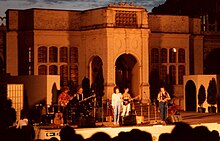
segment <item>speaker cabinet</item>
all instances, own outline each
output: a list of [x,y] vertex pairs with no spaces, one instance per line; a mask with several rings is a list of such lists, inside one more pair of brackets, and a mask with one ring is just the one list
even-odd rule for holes
[[166,120],[167,125],[168,124],[171,124],[177,122],[181,122],[182,120],[182,119],[181,115],[169,115]]
[[137,123],[136,119],[136,115],[128,115],[130,116],[121,117],[120,120],[120,125],[128,126],[129,125],[136,125]]
[[78,123],[78,127],[95,127],[96,125],[95,126],[95,121],[94,117],[89,117],[91,116],[87,117],[80,117]]

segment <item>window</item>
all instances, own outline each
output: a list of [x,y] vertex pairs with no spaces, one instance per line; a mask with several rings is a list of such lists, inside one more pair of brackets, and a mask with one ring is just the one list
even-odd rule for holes
[[70,50],[70,63],[78,63],[78,48],[76,47],[71,47]]
[[57,66],[56,65],[53,65],[49,66],[49,75],[57,75],[58,74],[57,71]]
[[179,49],[178,52],[178,62],[181,63],[185,63],[185,50],[183,49]]
[[60,50],[60,55],[59,53],[60,58],[60,62],[66,62],[67,64],[68,60],[68,52],[67,47],[61,47]]
[[170,84],[171,84],[175,85],[176,83],[176,67],[173,65],[172,64],[169,68],[170,80]]
[[78,66],[76,65],[71,65],[70,68],[70,79],[75,82],[76,82],[77,85],[78,81]]
[[58,51],[57,47],[50,47],[49,50],[49,62],[57,62],[57,54],[58,56],[57,51],[58,53],[57,49]]
[[161,63],[167,63],[167,49],[163,48],[161,50]]
[[32,61],[32,51],[30,46],[29,48],[29,63],[33,62]]
[[62,65],[60,68],[60,79],[62,80],[62,84],[61,85],[63,86],[68,84],[68,66],[66,65]]
[[157,48],[153,48],[151,51],[151,62],[154,63],[159,63],[159,50]]
[[[39,47],[38,50],[38,62],[41,63],[46,63],[47,61],[47,47],[43,46],[41,47]],[[29,58],[30,59],[30,55]],[[29,51],[30,51],[30,50],[29,49]],[[30,61],[31,60],[29,60],[29,61]]]
[[172,63],[176,63],[176,49],[175,48],[171,48],[169,51],[169,62]]
[[167,75],[167,66],[163,65],[162,65],[160,69],[160,76],[161,80],[164,80],[165,82]]
[[38,67],[38,75],[47,75],[47,66],[46,65],[42,65]]
[[209,13],[208,16],[209,27],[209,31],[215,31],[215,16],[211,13]]
[[185,66],[184,65],[180,65],[178,69],[178,84],[183,84],[183,77],[185,74]]

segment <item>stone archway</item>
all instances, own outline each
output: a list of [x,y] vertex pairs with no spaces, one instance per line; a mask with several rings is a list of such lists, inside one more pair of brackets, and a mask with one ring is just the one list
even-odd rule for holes
[[103,63],[100,57],[98,56],[94,56],[90,64],[90,69],[91,67],[90,71],[91,71],[90,73],[91,89],[95,92],[98,103],[101,103],[102,98],[104,95],[104,86],[103,69]]
[[186,111],[196,111],[196,87],[195,83],[191,80],[187,81],[187,82],[185,86],[185,103]]
[[218,48],[213,50],[212,50],[207,56],[204,61],[204,73],[207,74],[220,74],[220,63],[215,62],[218,60],[220,60],[220,49]]
[[121,54],[117,59],[115,64],[116,68],[115,73],[115,82],[118,87],[119,85],[120,90],[123,94],[124,90],[124,88],[127,87],[131,90],[129,92],[133,98],[139,94],[139,71],[138,64],[136,59],[133,55],[129,54]]

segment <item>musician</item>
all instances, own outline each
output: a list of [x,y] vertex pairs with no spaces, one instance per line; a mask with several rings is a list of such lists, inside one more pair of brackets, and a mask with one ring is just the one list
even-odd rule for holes
[[122,108],[123,110],[121,115],[122,117],[127,116],[128,116],[130,111],[131,111],[131,104],[130,103],[132,99],[129,93],[127,92],[129,92],[129,88],[125,88],[124,91],[123,95],[122,96],[122,103],[123,101]]
[[84,88],[80,87],[77,89],[77,93],[73,95],[75,96],[73,96],[74,98],[74,102],[77,103],[83,100],[84,98],[83,93],[83,89]]
[[164,120],[166,119],[167,115],[168,101],[169,100],[171,99],[169,93],[164,89],[166,88],[162,87],[161,86],[160,91],[158,94],[157,99],[159,102],[159,106],[161,115],[161,119]]
[[116,86],[114,88],[114,93],[112,95],[112,107],[114,111],[114,125],[119,124],[119,122],[121,107],[122,100],[121,97],[122,99],[122,94],[120,93],[119,88],[120,87]]
[[84,106],[82,101],[84,100],[83,89],[84,88],[81,87],[77,88],[77,92],[73,95],[73,99],[71,101],[72,104],[76,109],[75,113],[76,112],[77,119],[80,115],[80,113],[83,113]]
[[67,123],[67,111],[68,113],[67,104],[70,103],[68,102],[74,98],[68,94],[69,90],[69,87],[65,86],[62,88],[62,89],[60,94],[58,98],[58,107],[59,105],[58,110],[58,112],[63,115],[62,117],[64,118],[62,122],[65,123]]
[[69,90],[69,87],[65,86],[62,88],[62,91],[59,96],[58,98],[58,102],[61,107],[66,107],[70,99],[71,100],[72,98],[74,97],[72,97],[68,94]]

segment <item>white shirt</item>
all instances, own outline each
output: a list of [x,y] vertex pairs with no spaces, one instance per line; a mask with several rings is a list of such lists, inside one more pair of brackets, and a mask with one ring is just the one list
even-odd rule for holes
[[21,130],[22,126],[27,126],[28,124],[28,119],[26,118],[19,120],[16,128],[20,128]]
[[121,93],[115,94],[117,93],[113,93],[112,96],[112,106],[114,106],[119,103],[121,103],[122,94]]

